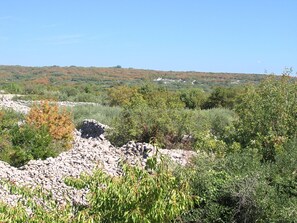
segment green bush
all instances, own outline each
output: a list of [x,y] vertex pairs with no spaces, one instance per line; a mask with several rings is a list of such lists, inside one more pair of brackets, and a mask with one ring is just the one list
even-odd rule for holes
[[69,203],[62,207],[59,207],[58,203],[51,199],[52,198],[48,194],[44,194],[40,188],[32,189],[16,186],[14,182],[9,182],[1,181],[0,185],[8,189],[11,194],[19,195],[23,198],[14,206],[8,205],[0,202],[0,222],[20,222],[35,223],[39,222],[48,223],[56,222],[63,223],[70,223],[68,222],[79,223],[84,222],[89,223],[93,223],[93,221],[89,220],[86,215],[82,212],[76,215]]
[[152,108],[138,100],[137,99],[131,107],[127,107],[121,112],[119,116],[115,121],[113,126],[114,128],[108,138],[116,145],[120,146],[131,140],[146,142],[156,143],[160,146],[170,148],[179,143],[183,136],[184,135],[189,134],[189,127],[191,118],[189,113],[184,113],[179,110],[175,109],[170,109],[166,108],[164,104],[160,104],[159,108]]
[[23,116],[22,114],[12,111],[14,110],[6,109],[1,109],[0,112],[0,159],[8,160],[7,159],[7,154],[4,155],[5,151],[9,148],[10,148],[12,144],[11,141],[11,137],[10,130],[16,126],[18,122],[18,121],[22,120]]
[[154,157],[150,162],[151,174],[145,170],[124,165],[123,169],[125,174],[120,177],[112,177],[104,173],[100,170],[96,170],[92,176],[83,175],[79,178],[65,178],[65,184],[79,188],[88,188],[89,192],[88,197],[89,204],[85,206],[77,204],[70,205],[68,200],[65,205],[60,206],[52,198],[49,194],[45,194],[38,188],[33,190],[28,188],[16,186],[14,183],[1,181],[0,186],[8,189],[13,194],[22,196],[22,199],[18,202],[16,206],[10,206],[0,203],[0,222],[42,222],[46,223],[57,222],[69,222],[78,223],[85,222],[87,223],[102,222],[169,222],[175,219],[183,212],[191,208],[194,198],[191,194],[190,187],[185,177],[181,172],[178,176],[174,176],[172,170],[167,166],[165,162],[156,165],[156,160]]
[[185,102],[181,101],[180,96],[178,92],[171,91],[163,87],[158,87],[157,85],[149,84],[145,84],[138,89],[138,93],[142,96],[147,105],[151,108],[156,108],[163,107],[169,109],[180,109],[185,107]]
[[285,75],[281,77],[272,76],[263,81],[258,87],[253,87],[249,88],[236,107],[236,111],[239,117],[239,121],[236,126],[237,130],[237,138],[243,147],[257,147],[262,154],[264,160],[273,161],[276,155],[276,153],[282,151],[282,145],[288,140],[297,136],[297,86],[296,80]]
[[33,159],[45,159],[50,156],[55,157],[59,153],[54,150],[50,145],[53,141],[51,136],[46,128],[42,127],[38,129],[34,128],[30,125],[24,125],[20,127],[16,127],[11,131],[12,137],[12,147],[10,153],[10,158],[9,162],[11,165],[19,167],[25,164],[29,161]]
[[233,111],[228,109],[222,108],[213,108],[215,109],[203,110],[202,109],[201,113],[204,114],[206,119],[208,123],[211,134],[212,134],[219,139],[223,140],[227,142],[229,139],[228,137],[235,131],[234,126],[235,122],[238,118],[236,113]]
[[180,100],[185,103],[185,107],[191,109],[201,109],[203,104],[206,102],[207,96],[205,92],[203,90],[199,89],[188,89],[190,90],[185,90],[181,91],[180,96]]
[[182,222],[294,222],[297,216],[297,171],[296,167],[297,151],[297,142],[295,138],[284,145],[284,152],[276,155],[274,163],[261,162],[262,157],[257,152],[257,150],[250,150],[228,153],[223,157],[213,156],[200,154],[195,160],[194,165],[195,169],[190,178],[193,194],[200,198],[200,203],[196,204],[192,210],[187,212],[182,215]]
[[90,205],[88,212],[95,222],[169,222],[191,207],[192,199],[190,189],[186,180],[179,177],[174,177],[171,170],[164,164],[152,165],[153,169],[153,174],[149,174],[146,170],[141,169],[137,167],[132,167],[124,165],[124,175],[121,177],[111,177],[100,170],[95,172],[93,176],[85,176],[78,180],[72,179],[67,179],[66,182],[69,185],[76,186],[79,188],[86,187],[90,189],[89,199]]
[[0,109],[0,134],[1,134],[6,131],[7,131],[15,125],[16,125],[18,121],[22,120],[24,118],[23,114],[19,113],[16,112],[11,109]]
[[[26,121],[20,120],[22,116],[12,111],[0,111],[0,159],[7,162],[12,165],[18,167],[23,165],[33,159],[45,159],[48,157],[54,157],[71,146],[73,137],[73,130],[74,126],[71,121],[68,113],[65,112],[59,113],[57,105],[49,105],[48,103],[44,103],[39,107],[33,107],[30,112],[26,117]],[[18,123],[20,121],[23,123]]]
[[[226,109],[214,109],[205,111],[184,109],[169,107],[164,103],[160,103],[158,107],[153,107],[146,103],[146,102],[142,96],[132,98],[130,105],[124,108],[114,122],[112,131],[109,135],[109,139],[116,145],[120,146],[131,140],[156,143],[161,147],[172,148],[179,148],[190,149],[196,147],[192,143],[194,142],[197,135],[200,140],[201,133],[210,132],[212,135],[220,140],[227,141],[225,136],[234,130],[233,122],[235,118],[235,113]],[[191,136],[192,140],[186,142],[182,140],[185,135]],[[201,149],[201,147],[196,146],[197,149]]]
[[131,98],[137,94],[137,88],[133,87],[123,86],[115,86],[115,87],[108,89],[107,95],[108,99],[108,105],[113,106],[124,106],[130,103]]
[[232,109],[236,103],[237,97],[240,95],[241,89],[233,87],[216,87],[211,93],[209,97],[207,98],[205,102],[202,106],[202,108],[207,109],[216,108],[220,108],[220,107]]
[[12,165],[17,167],[21,166],[25,164],[29,161],[33,159],[45,159],[49,157],[55,157],[61,152],[65,150],[62,144],[52,138],[48,131],[45,127],[35,128],[28,124],[24,124],[21,126],[14,126],[10,131],[10,144],[5,147],[0,153],[0,159],[5,161]]

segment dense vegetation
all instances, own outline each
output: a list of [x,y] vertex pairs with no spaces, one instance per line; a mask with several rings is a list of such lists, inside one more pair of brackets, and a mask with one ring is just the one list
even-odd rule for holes
[[[47,209],[29,198],[38,193],[25,188],[19,189],[9,182],[1,183],[28,198],[34,214],[29,218],[23,203],[19,203],[17,207],[8,207],[0,204],[0,221],[23,222],[25,218],[29,222],[181,222],[296,222],[297,216],[297,80],[286,74],[282,76],[268,76],[257,85],[247,85],[239,87],[217,86],[209,92],[202,88],[188,87],[173,88],[148,82],[135,84],[120,84],[108,89],[104,95],[96,91],[97,86],[91,86],[84,91],[100,95],[98,100],[105,105],[91,105],[87,107],[75,107],[71,112],[76,123],[85,118],[93,117],[103,122],[108,117],[109,124],[113,127],[108,134],[109,139],[116,145],[120,145],[130,140],[149,142],[164,148],[178,148],[198,151],[198,155],[189,166],[172,169],[165,160],[157,165],[155,157],[148,162],[149,171],[124,166],[125,176],[118,178],[112,178],[98,170],[91,176],[82,176],[78,179],[65,179],[66,184],[79,188],[90,188],[89,206],[66,206],[62,209],[58,208],[56,203],[47,196],[40,194],[47,204]],[[26,118],[10,111],[2,110],[0,114],[1,123],[0,148],[1,159],[6,160],[17,166],[22,164],[19,157],[25,156],[24,162],[35,157],[43,158],[56,154],[51,154],[53,148],[66,148],[64,141],[70,142],[68,130],[63,137],[58,133],[50,128],[52,121],[47,118],[38,118],[39,112],[32,113]],[[38,109],[55,111],[56,120],[63,120],[71,126],[68,113],[49,108],[47,103]],[[45,128],[26,128],[27,125],[41,125]],[[19,120],[27,120],[23,125],[17,125]],[[17,159],[10,154],[20,154]],[[117,72],[119,68],[111,68]],[[44,111],[42,117],[47,117]]]
[[106,96],[106,89],[119,85],[137,86],[141,85],[144,81],[151,83],[155,83],[160,86],[166,86],[166,88],[173,90],[179,89],[200,88],[209,93],[213,87],[220,86],[224,87],[229,86],[235,86],[250,83],[257,83],[265,77],[264,75],[254,74],[212,73],[187,71],[188,72],[161,71],[114,67],[109,68],[85,67],[74,67],[76,66],[64,67],[55,66],[47,67],[33,67],[11,66],[0,66],[0,88],[12,93],[26,95],[26,99],[49,99],[75,101],[85,101],[98,102],[102,103]]

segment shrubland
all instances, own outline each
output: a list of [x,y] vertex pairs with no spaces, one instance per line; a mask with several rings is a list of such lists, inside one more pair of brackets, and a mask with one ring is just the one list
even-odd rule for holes
[[[10,219],[20,222],[25,219],[32,222],[140,222],[294,222],[297,217],[297,134],[297,80],[286,74],[282,76],[269,76],[258,85],[247,85],[241,88],[214,88],[211,93],[195,88],[174,90],[158,85],[144,84],[136,86],[126,85],[117,85],[107,91],[103,98],[104,106],[77,107],[73,109],[76,122],[89,115],[103,122],[106,118],[112,127],[107,137],[115,144],[119,146],[131,140],[149,142],[163,148],[173,149],[177,148],[197,151],[198,156],[192,160],[191,165],[169,170],[166,161],[158,165],[152,158],[153,172],[127,166],[124,167],[125,176],[113,178],[98,170],[91,176],[82,176],[77,179],[66,179],[66,183],[77,188],[90,188],[89,206],[66,206],[60,210],[53,202],[51,211],[47,211],[41,206],[33,202],[35,214],[29,218],[22,203],[10,208],[1,205],[0,220]],[[1,159],[20,165],[37,155],[42,158],[56,152],[53,148],[66,148],[63,139],[70,140],[69,135],[60,136],[61,132],[55,133],[51,126],[61,129],[59,124],[55,124],[45,116],[51,111],[55,112],[54,120],[64,121],[70,124],[69,114],[61,112],[56,108],[52,109],[43,104],[38,109],[42,109],[24,118],[10,111],[1,110],[0,115],[0,132]],[[61,139],[61,147],[51,146]],[[25,123],[17,125],[19,119],[26,119]],[[69,95],[76,94],[69,89]],[[31,128],[32,124],[41,128]]]
[[[297,87],[296,79],[284,75],[280,77],[270,76],[258,86],[248,87],[245,94],[236,104],[235,111],[238,117],[234,123],[234,130],[226,132],[220,143],[214,145],[215,150],[207,155],[198,156],[194,162],[194,171],[191,178],[193,193],[201,198],[201,202],[190,211],[184,214],[180,222],[294,222],[297,216],[297,167],[296,163],[297,149],[296,125],[297,121],[296,111]],[[218,153],[223,144],[226,149],[224,153]]]

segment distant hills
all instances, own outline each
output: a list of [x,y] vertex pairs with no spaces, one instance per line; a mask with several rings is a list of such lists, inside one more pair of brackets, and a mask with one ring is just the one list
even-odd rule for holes
[[204,88],[208,88],[214,86],[229,86],[247,83],[257,83],[266,76],[262,74],[223,73],[204,72],[186,71],[166,71],[150,70],[129,68],[113,67],[78,67],[74,66],[66,67],[55,66],[37,67],[13,66],[8,66],[2,65],[0,68],[0,83],[15,82],[31,82],[39,84],[65,84],[88,83],[109,85],[113,83],[126,83],[131,84],[143,81],[152,81],[157,83],[177,86],[192,85],[196,85]]

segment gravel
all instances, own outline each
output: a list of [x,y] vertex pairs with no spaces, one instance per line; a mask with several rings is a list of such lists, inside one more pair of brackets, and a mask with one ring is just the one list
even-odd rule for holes
[[[14,205],[23,198],[22,196],[12,193],[8,188],[4,181],[12,182],[19,186],[24,186],[32,188],[41,187],[45,193],[50,192],[53,198],[60,204],[64,204],[67,200],[73,203],[77,203],[85,205],[87,204],[86,194],[88,193],[87,189],[83,189],[79,190],[66,185],[63,180],[67,177],[79,177],[81,173],[91,174],[95,169],[99,168],[111,176],[118,176],[122,174],[121,165],[123,161],[136,166],[145,167],[147,159],[158,152],[169,157],[174,163],[186,165],[191,157],[197,153],[191,151],[158,149],[152,145],[145,143],[130,142],[119,148],[112,145],[104,136],[104,130],[109,127],[94,120],[85,120],[79,130],[75,130],[74,135],[73,147],[68,151],[62,153],[55,158],[50,157],[45,160],[32,160],[27,164],[19,168],[15,168],[0,160],[0,200],[10,205]],[[11,108],[19,112],[27,113],[30,109],[24,102],[12,101],[12,95],[0,95],[0,107]]]

